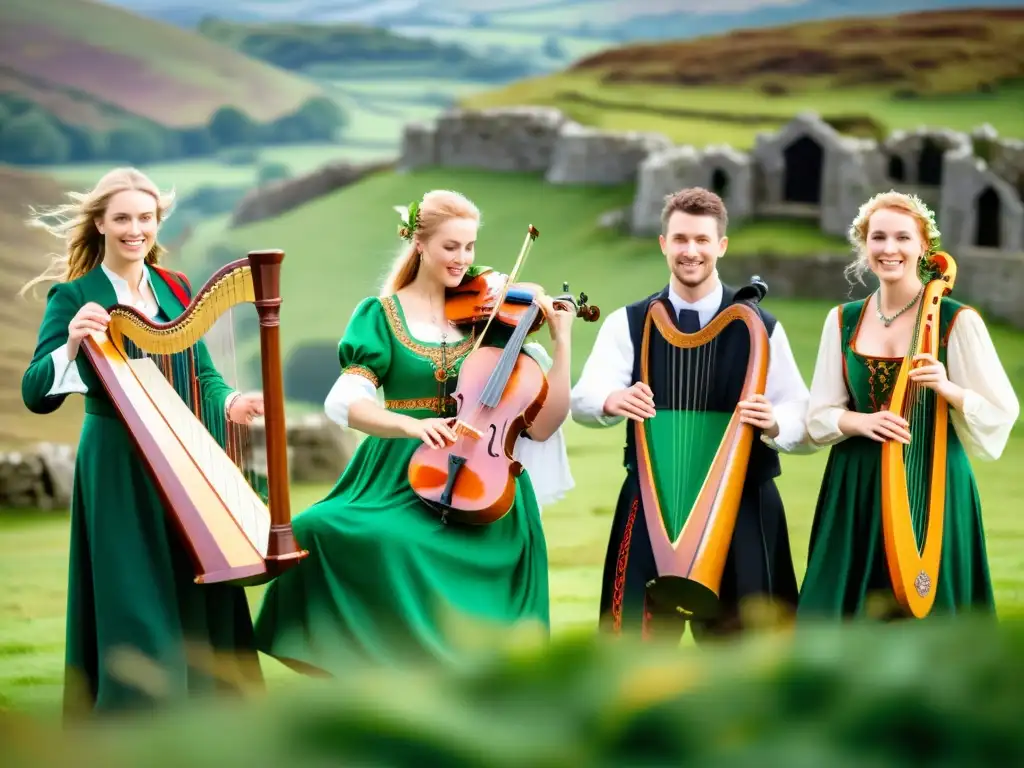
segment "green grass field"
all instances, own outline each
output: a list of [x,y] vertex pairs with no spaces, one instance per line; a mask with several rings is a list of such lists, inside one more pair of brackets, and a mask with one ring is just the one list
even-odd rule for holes
[[[640,239],[594,228],[599,214],[628,203],[632,193],[628,188],[550,187],[531,176],[450,170],[378,175],[275,219],[235,230],[225,230],[221,220],[195,236],[212,245],[223,237],[241,255],[248,248],[284,248],[282,329],[286,352],[305,341],[322,338],[336,343],[357,300],[374,291],[399,246],[392,205],[408,202],[434,187],[455,187],[473,198],[484,211],[477,261],[506,271],[512,265],[530,223],[541,231],[520,277],[558,291],[565,279],[574,293],[583,291],[606,313],[658,288],[664,282],[664,263],[654,238]],[[55,716],[61,683],[68,524],[66,514],[5,513],[0,516],[0,685],[0,705]],[[592,431],[570,423],[565,429],[576,486],[567,498],[543,511],[550,552],[553,619],[557,632],[594,626],[604,546],[621,477],[622,428]],[[1024,525],[1016,511],[1019,493],[1019,467],[1024,459],[1024,434],[1017,431],[1000,462],[975,464],[987,513],[989,552],[1000,608],[1005,614],[1024,612],[1024,574],[1018,553]],[[786,459],[780,486],[789,509],[792,545],[801,575],[815,497],[827,454]],[[784,323],[802,373],[810,381],[821,328],[830,303],[769,300],[767,304]],[[771,221],[732,232],[732,255],[768,245],[795,253],[822,247],[821,234],[792,225]],[[1000,354],[1019,392],[1024,391],[1024,334],[997,327],[991,329]],[[574,329],[574,376],[578,374],[596,335],[597,325],[578,322]],[[321,496],[327,487],[296,487],[291,506],[296,513]],[[293,678],[288,672],[269,662],[273,679],[281,684]],[[252,590],[254,607],[260,590]],[[201,278],[190,270],[195,285]]]
[[[62,677],[68,524],[66,513],[5,513],[0,516],[0,583],[5,584],[0,604],[0,706],[54,718],[58,713]],[[549,547],[552,617],[555,633],[592,629],[596,619],[601,571],[611,515],[621,479],[621,447],[624,427],[594,431],[571,423],[566,428],[569,456],[577,486],[565,499],[544,509],[544,525]],[[985,509],[989,555],[999,608],[1003,615],[1024,613],[1024,575],[1019,556],[1020,541],[1024,540],[1024,522],[1017,513],[1020,462],[1024,461],[1024,434],[1018,429],[999,463],[975,463]],[[798,574],[802,578],[813,507],[826,456],[823,452],[807,457],[786,457],[779,486],[788,510],[792,546]],[[772,307],[789,326],[800,368],[807,373],[813,365],[815,334],[802,329],[801,319],[818,321],[826,306],[772,302]],[[292,497],[293,512],[300,511],[327,491],[327,486],[295,487]],[[1005,361],[1024,352],[1024,337],[1001,333],[996,337]],[[295,678],[290,672],[268,658],[266,668],[274,685],[285,685]],[[253,611],[259,606],[260,588],[251,590]],[[582,356],[588,349],[580,343],[578,355]],[[1018,392],[1024,379],[1017,375]]]

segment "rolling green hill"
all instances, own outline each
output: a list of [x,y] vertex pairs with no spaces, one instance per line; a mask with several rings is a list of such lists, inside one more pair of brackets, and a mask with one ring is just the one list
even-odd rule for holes
[[976,9],[872,18],[860,18],[809,23],[769,29],[739,30],[726,35],[681,42],[626,46],[587,57],[561,73],[520,82],[498,90],[467,96],[461,103],[468,107],[534,104],[558,106],[579,122],[609,129],[659,131],[684,144],[729,143],[739,148],[750,148],[758,131],[776,130],[800,111],[815,110],[843,132],[879,137],[892,130],[927,124],[967,130],[987,121],[1005,135],[1019,135],[1024,99],[1024,11]]
[[185,127],[205,124],[218,108],[231,104],[244,109],[256,121],[272,120],[294,111],[306,101],[323,93],[317,85],[293,74],[244,56],[195,33],[132,14],[119,8],[84,0],[6,0],[0,8],[0,61],[4,86],[34,99],[47,100],[54,115],[72,122],[85,116],[75,102],[92,102],[96,108],[89,118],[99,122],[100,114],[119,109],[169,127]]
[[40,416],[29,413],[22,403],[20,385],[22,375],[34,352],[38,328],[44,312],[46,285],[37,286],[38,300],[16,295],[22,286],[48,266],[50,253],[59,249],[60,243],[40,230],[27,227],[25,221],[29,215],[29,206],[48,206],[62,203],[64,191],[53,179],[46,176],[0,166],[0,325],[3,329],[0,339],[0,449],[38,441],[76,442],[83,410],[80,398],[72,398],[55,414]]

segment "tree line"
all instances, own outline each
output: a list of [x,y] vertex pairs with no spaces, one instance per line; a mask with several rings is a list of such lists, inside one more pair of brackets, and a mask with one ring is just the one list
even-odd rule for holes
[[218,109],[204,125],[182,128],[171,128],[141,117],[125,113],[109,115],[110,124],[102,128],[74,124],[57,116],[25,96],[4,92],[0,97],[0,162],[18,165],[48,165],[105,161],[139,165],[157,162],[210,156],[226,149],[249,146],[333,141],[346,123],[346,116],[338,104],[325,97],[313,97],[293,112],[268,122],[258,122],[237,107],[227,106]]
[[534,75],[540,72],[536,65],[518,53],[511,52],[504,56],[481,55],[460,44],[439,42],[426,38],[406,37],[384,29],[353,24],[304,24],[282,23],[249,24],[237,23],[209,16],[198,25],[197,30],[201,35],[252,57],[291,71],[305,72],[324,66],[379,65],[415,65],[426,67],[425,73],[444,72],[446,77],[491,82],[504,82]]

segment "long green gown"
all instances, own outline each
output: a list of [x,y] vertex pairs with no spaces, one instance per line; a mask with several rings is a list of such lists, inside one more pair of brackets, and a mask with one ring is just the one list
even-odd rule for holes
[[[798,620],[825,620],[855,617],[891,618],[897,615],[884,549],[881,513],[881,442],[855,435],[832,445],[817,502],[809,544],[808,562],[798,604]],[[995,613],[995,605],[987,558],[981,502],[973,471],[960,436],[951,423],[947,430],[945,519],[940,571],[932,615],[965,612]],[[839,329],[846,385],[850,398],[849,409],[870,414],[886,407],[903,358],[868,358],[854,351],[854,341],[867,303],[862,300],[841,305]],[[950,329],[962,304],[945,297],[941,302],[939,360],[946,365]]]
[[[64,709],[66,716],[147,708],[181,701],[190,696],[233,688],[232,678],[259,684],[261,675],[254,646],[251,619],[244,589],[224,584],[196,585],[189,556],[137,454],[135,447],[83,352],[74,359],[80,379],[86,387],[85,412],[76,459],[71,508]],[[87,301],[107,308],[119,302],[116,288],[100,266],[80,277],[51,287],[34,355],[22,379],[24,405],[37,414],[57,411],[69,394],[50,394],[56,375],[51,353],[67,343],[69,322]],[[202,341],[194,348],[204,408],[222,408],[231,390],[215,368]],[[179,316],[185,308],[164,280],[150,269],[147,276],[161,310],[154,320],[165,321]],[[202,663],[190,665],[186,645],[218,655],[216,673]]]
[[[294,536],[310,556],[269,585],[255,625],[260,650],[301,671],[340,676],[354,663],[453,662],[462,657],[457,634],[466,627],[504,628],[520,622],[547,630],[549,623],[547,553],[537,501],[528,471],[519,476],[513,510],[497,522],[482,527],[443,522],[414,492],[406,476],[410,459],[421,440],[367,436],[361,443],[328,496],[293,518]],[[359,373],[384,390],[386,408],[418,418],[454,415],[453,400],[441,397],[435,371],[444,363],[449,374],[448,395],[473,341],[473,336],[446,346],[414,339],[397,296],[364,299],[354,311],[338,348],[342,373]]]

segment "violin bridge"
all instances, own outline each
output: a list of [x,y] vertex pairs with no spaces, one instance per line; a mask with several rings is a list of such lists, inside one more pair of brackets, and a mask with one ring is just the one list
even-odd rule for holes
[[460,420],[454,425],[454,430],[457,434],[470,436],[476,439],[481,439],[484,433]]

